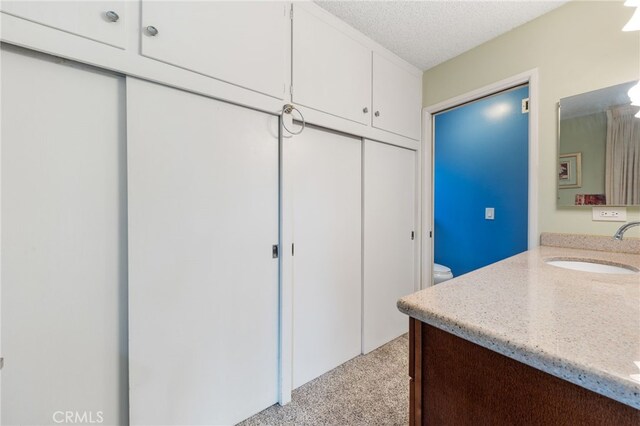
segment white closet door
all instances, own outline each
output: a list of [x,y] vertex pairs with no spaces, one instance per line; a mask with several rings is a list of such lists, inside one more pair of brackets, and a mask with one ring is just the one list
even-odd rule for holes
[[2,372],[1,425],[42,425],[60,423],[68,409],[105,424],[127,424],[127,271],[125,85],[124,78],[4,45],[1,54],[2,149],[1,200],[2,209],[1,340],[4,365]]
[[272,245],[278,244],[278,121],[277,117],[136,79],[127,79],[130,267],[130,399],[132,424],[233,424],[277,402],[278,356],[278,259],[272,257]]
[[361,353],[361,140],[328,131],[307,127],[302,134],[286,144],[293,152],[292,158],[294,163],[293,183],[294,189],[293,210],[295,253],[293,257],[293,290],[294,296],[293,311],[293,387],[297,387],[336,367]]
[[399,312],[396,305],[398,299],[416,291],[415,268],[415,249],[417,242],[417,236],[411,236],[415,232],[416,204],[415,182],[416,156],[415,151],[366,140],[364,144],[364,317],[363,352],[367,353],[408,331],[408,318]]

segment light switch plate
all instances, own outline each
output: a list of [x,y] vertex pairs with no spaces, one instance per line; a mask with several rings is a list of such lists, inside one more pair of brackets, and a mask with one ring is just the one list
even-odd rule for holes
[[485,209],[485,219],[488,220],[494,220],[495,216],[495,209],[493,208],[488,207],[486,208]]
[[601,206],[597,207],[592,207],[592,221],[604,221],[623,222],[627,222],[627,214],[626,207],[614,207]]

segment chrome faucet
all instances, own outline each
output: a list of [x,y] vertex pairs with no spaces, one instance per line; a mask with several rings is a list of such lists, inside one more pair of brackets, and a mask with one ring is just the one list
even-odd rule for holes
[[640,226],[640,221],[635,221],[624,224],[620,227],[616,232],[613,237],[614,240],[623,240],[623,236],[626,231],[630,228],[636,226]]

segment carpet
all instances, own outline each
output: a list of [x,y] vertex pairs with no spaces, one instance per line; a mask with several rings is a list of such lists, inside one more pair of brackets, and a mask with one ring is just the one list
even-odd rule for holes
[[365,355],[361,355],[293,391],[291,402],[284,406],[275,405],[270,407],[241,423],[241,426],[311,425],[342,426],[408,425],[409,384],[408,369],[408,336],[404,335]]

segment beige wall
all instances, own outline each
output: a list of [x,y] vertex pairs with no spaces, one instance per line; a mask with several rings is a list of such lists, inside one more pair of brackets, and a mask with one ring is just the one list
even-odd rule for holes
[[[621,223],[592,222],[589,207],[557,207],[556,170],[557,140],[557,102],[561,98],[637,79],[640,68],[640,32],[626,33],[620,31],[634,11],[616,1],[591,2],[573,1],[547,14],[425,72],[423,78],[423,106],[429,106],[535,68],[539,71],[539,232],[557,232],[611,235]],[[629,220],[640,220],[639,208],[628,209]],[[640,232],[636,228],[627,235],[639,236]]]

